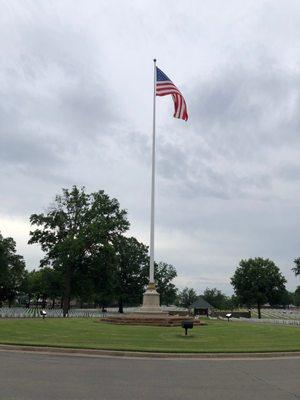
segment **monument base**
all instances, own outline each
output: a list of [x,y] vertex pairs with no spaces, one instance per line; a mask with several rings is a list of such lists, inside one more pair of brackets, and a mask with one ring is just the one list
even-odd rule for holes
[[128,314],[118,314],[105,317],[100,320],[103,322],[117,324],[140,325],[165,326],[171,327],[172,326],[181,326],[183,320],[189,320],[194,322],[195,324],[200,325],[200,320],[195,321],[190,316],[186,315],[169,315],[169,312],[167,310],[163,310],[160,306],[160,297],[155,287],[155,283],[149,283],[146,291],[143,296],[143,303],[141,307],[137,310],[132,313]]
[[155,283],[149,283],[147,288],[143,296],[143,302],[142,306],[139,311],[139,312],[144,313],[154,313],[154,314],[164,312],[161,310],[160,303],[160,296],[155,287]]

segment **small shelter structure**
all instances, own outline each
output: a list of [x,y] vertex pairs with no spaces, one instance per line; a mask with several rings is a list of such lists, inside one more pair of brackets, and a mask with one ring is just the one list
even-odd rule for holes
[[200,296],[199,296],[196,301],[189,306],[189,310],[195,315],[204,315],[208,316],[210,312],[214,307],[211,305],[204,299]]

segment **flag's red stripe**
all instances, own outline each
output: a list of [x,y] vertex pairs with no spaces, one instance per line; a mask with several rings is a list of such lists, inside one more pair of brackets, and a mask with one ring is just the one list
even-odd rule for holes
[[181,93],[175,85],[170,81],[160,81],[162,82],[157,82],[156,87],[156,95],[159,96],[172,95],[173,100],[174,104],[174,117],[186,120],[188,119],[187,109],[185,101]]

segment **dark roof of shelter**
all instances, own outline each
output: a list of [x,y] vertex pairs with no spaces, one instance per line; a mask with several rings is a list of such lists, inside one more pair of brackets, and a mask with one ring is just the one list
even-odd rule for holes
[[191,304],[189,308],[204,309],[213,308],[212,304],[211,306],[205,299],[203,299],[200,295],[195,302]]

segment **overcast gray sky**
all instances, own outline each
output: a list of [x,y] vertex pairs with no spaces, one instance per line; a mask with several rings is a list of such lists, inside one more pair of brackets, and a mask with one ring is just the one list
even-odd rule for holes
[[295,257],[300,257],[300,53],[299,48],[300,26],[300,1],[200,1],[115,1],[28,1],[0,0],[0,168],[0,230],[4,236],[13,236],[17,242],[18,251],[24,255],[29,269],[37,268],[41,254],[39,246],[27,246],[30,214],[44,211],[63,186],[84,185],[88,192],[102,189],[120,201],[122,207],[127,209],[131,223],[130,234],[149,244],[153,61],[156,56],[158,66],[171,78],[185,96],[190,117],[187,123],[173,118],[172,97],[157,98],[157,160],[156,259],[172,263],[178,271],[177,286],[189,285],[200,292],[207,287],[216,287],[231,294],[230,278],[242,258],[261,256],[274,260],[288,279],[288,289],[294,289],[299,283],[290,271]]

